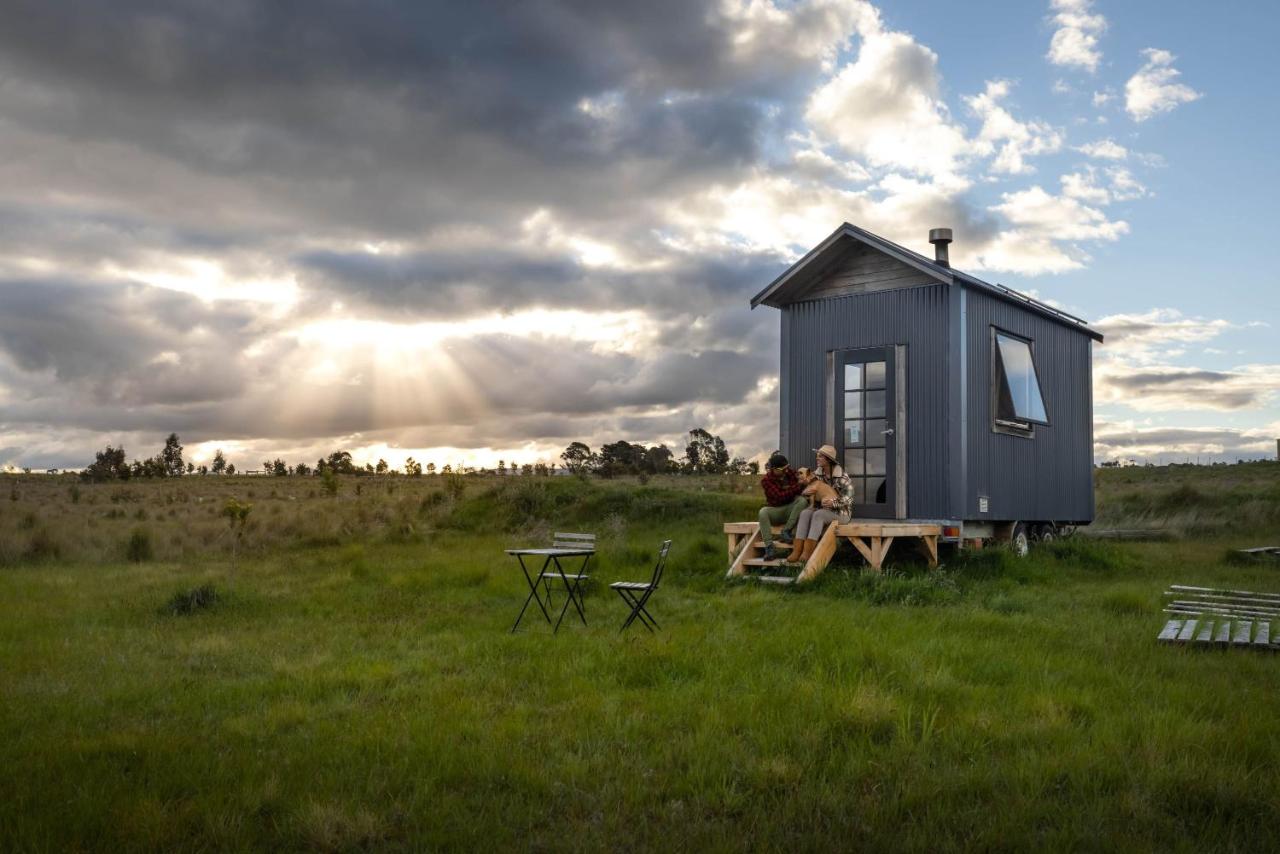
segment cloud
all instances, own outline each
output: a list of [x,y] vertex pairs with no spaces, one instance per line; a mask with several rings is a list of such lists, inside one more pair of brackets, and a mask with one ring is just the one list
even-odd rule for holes
[[1219,427],[1192,427],[1146,426],[1129,421],[1115,422],[1103,420],[1095,423],[1095,457],[1102,459],[1137,459],[1156,463],[1181,462],[1188,458],[1199,458],[1205,462],[1244,459],[1271,458],[1275,451],[1275,427],[1247,430]]
[[1104,352],[1107,358],[1138,362],[1146,362],[1166,358],[1165,352],[1169,347],[1180,348],[1192,343],[1205,343],[1234,328],[1228,320],[1187,317],[1176,309],[1159,308],[1139,314],[1120,314],[1105,316],[1091,324],[1106,337]]
[[1103,16],[1092,11],[1092,0],[1051,0],[1050,6],[1054,13],[1052,20],[1057,28],[1053,33],[1047,58],[1054,65],[1079,68],[1096,73],[1103,56],[1098,46],[1100,36],[1107,26],[1107,21]]
[[1124,160],[1128,155],[1127,149],[1113,140],[1108,138],[1077,146],[1076,150],[1081,152],[1092,158],[1108,160]]
[[877,15],[867,15],[857,23],[860,42],[856,60],[843,67],[808,99],[804,117],[816,132],[873,166],[896,169],[942,181],[954,180],[969,147],[963,128],[954,121],[941,97],[937,55],[905,33],[884,30]]
[[964,99],[971,111],[983,121],[974,147],[980,154],[996,154],[990,168],[996,174],[1026,174],[1035,170],[1024,161],[1028,157],[1056,152],[1062,147],[1063,138],[1062,133],[1044,122],[1023,122],[1016,119],[1000,104],[1009,94],[1012,84],[1005,80],[988,81],[984,93]]
[[1148,48],[1142,51],[1145,61],[1141,68],[1125,84],[1125,109],[1135,121],[1142,122],[1162,113],[1171,111],[1179,105],[1199,99],[1202,95],[1185,84],[1177,82],[1180,72],[1172,66],[1175,55],[1165,50]]
[[196,448],[222,442],[256,466],[274,448],[312,458],[327,447],[541,454],[572,439],[679,442],[689,426],[708,426],[748,455],[776,445],[776,314],[748,311],[747,299],[843,220],[921,249],[929,226],[954,227],[956,265],[1034,274],[1081,267],[1089,245],[1124,233],[1102,206],[1141,192],[1132,173],[1080,167],[1058,195],[1008,182],[1068,143],[1063,129],[1017,115],[1009,82],[996,78],[967,100],[950,98],[938,55],[908,33],[889,29],[864,0],[657,0],[644,6],[556,1],[494,9],[469,5],[313,2],[304,16],[288,5],[176,6],[75,1],[32,7],[0,29],[0,174],[0,444],[64,466],[83,463],[103,443],[125,441],[140,454],[173,429]]

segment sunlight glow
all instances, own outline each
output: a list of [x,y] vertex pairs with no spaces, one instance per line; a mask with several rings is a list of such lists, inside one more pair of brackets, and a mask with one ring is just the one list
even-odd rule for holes
[[650,320],[641,311],[605,312],[587,312],[576,310],[533,309],[509,314],[498,313],[451,322],[400,323],[352,318],[337,318],[318,321],[306,325],[290,334],[300,343],[311,345],[321,344],[338,349],[372,348],[394,359],[416,352],[435,350],[447,340],[487,335],[500,335],[522,337],[555,337],[590,343],[608,351],[629,352],[653,334]]
[[221,300],[242,300],[286,307],[296,303],[300,293],[295,277],[247,279],[232,277],[219,263],[202,258],[174,258],[171,265],[163,268],[125,268],[109,262],[102,267],[102,272],[109,276],[139,281],[152,286],[191,294],[206,302]]

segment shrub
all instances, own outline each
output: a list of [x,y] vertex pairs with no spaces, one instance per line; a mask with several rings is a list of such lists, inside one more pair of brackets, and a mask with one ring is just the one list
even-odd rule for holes
[[150,533],[144,528],[135,528],[125,542],[124,549],[126,559],[135,563],[141,563],[152,559],[154,553]]
[[33,561],[40,561],[57,559],[61,554],[61,545],[46,528],[40,527],[35,530],[27,544],[26,553],[26,559]]
[[466,486],[464,478],[460,475],[451,474],[443,477],[445,491],[451,499],[456,500],[460,499],[464,493]]
[[205,584],[190,590],[175,593],[162,609],[162,613],[167,613],[177,616],[190,615],[203,610],[211,609],[218,602],[218,595],[214,587],[210,584]]

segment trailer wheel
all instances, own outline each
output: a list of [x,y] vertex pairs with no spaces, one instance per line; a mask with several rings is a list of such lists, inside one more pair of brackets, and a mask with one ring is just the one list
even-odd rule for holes
[[1036,540],[1042,544],[1048,544],[1054,542],[1058,537],[1058,533],[1056,527],[1053,523],[1046,523],[1037,527]]
[[1030,546],[1030,539],[1027,526],[1021,522],[1017,522],[1013,527],[1010,537],[1010,547],[1016,557],[1023,558],[1028,554]]

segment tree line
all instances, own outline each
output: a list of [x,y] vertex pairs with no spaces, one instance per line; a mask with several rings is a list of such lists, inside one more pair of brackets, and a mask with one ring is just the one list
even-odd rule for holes
[[[596,452],[582,442],[572,442],[559,457],[565,469],[573,474],[595,474],[602,477],[663,474],[758,474],[758,464],[738,457],[731,460],[723,439],[699,427],[690,431],[684,455],[678,459],[666,445],[647,446],[620,440],[605,444]],[[145,459],[128,461],[125,448],[109,446],[95,453],[95,460],[82,470],[81,477],[92,481],[125,480],[133,478],[162,478],[201,475],[234,475],[237,469],[218,448],[210,465],[184,461],[180,436],[171,432],[159,454]],[[490,473],[490,469],[445,465],[438,469],[433,461],[423,465],[410,456],[401,468],[392,467],[383,458],[374,463],[356,464],[349,451],[341,450],[319,458],[314,466],[301,462],[291,465],[281,458],[263,460],[261,473],[274,476],[391,475],[413,476]],[[509,465],[500,459],[494,472],[501,475],[550,476],[554,467],[544,462]]]
[[669,448],[661,444],[650,447],[621,440],[605,444],[595,453],[585,443],[574,441],[567,446],[560,458],[567,470],[576,474],[592,473],[607,478],[621,475],[688,474],[759,474],[759,464],[740,457],[731,458],[723,439],[701,428],[695,428],[689,432],[689,438],[683,457],[677,459]]

